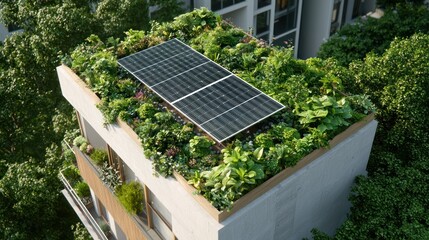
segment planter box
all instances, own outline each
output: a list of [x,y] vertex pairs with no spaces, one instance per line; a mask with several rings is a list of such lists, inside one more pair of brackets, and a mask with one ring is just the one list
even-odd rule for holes
[[171,214],[172,230],[178,239],[300,239],[311,236],[310,230],[315,227],[332,234],[345,218],[350,206],[347,199],[355,176],[366,173],[365,169],[367,164],[377,124],[373,115],[369,115],[361,121],[351,126],[332,140],[329,148],[316,150],[299,161],[295,167],[286,169],[253,190],[235,202],[231,211],[217,211],[204,197],[194,194],[195,189],[186,182],[179,174],[174,174],[175,178],[169,178],[155,177],[150,160],[145,159],[139,138],[126,123],[120,121],[116,124],[105,126],[102,114],[95,106],[100,100],[85,84],[75,73],[65,66],[59,66],[57,70],[63,95],[80,114],[121,158],[139,180],[147,186]]

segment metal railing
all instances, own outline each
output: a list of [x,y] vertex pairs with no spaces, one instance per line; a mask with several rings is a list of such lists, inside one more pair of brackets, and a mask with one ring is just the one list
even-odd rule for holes
[[[97,235],[98,239],[107,240],[109,240],[108,239],[98,224],[98,223],[93,217],[86,207],[84,203],[82,202],[77,194],[69,183],[65,177],[62,172],[64,169],[60,171],[59,176],[60,179],[63,183],[67,191],[69,192],[80,209],[90,223],[94,230]],[[97,237],[93,236],[91,236],[95,239]]]

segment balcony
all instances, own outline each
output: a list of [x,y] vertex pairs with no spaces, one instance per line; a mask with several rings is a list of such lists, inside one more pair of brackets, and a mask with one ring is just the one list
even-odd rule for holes
[[95,210],[92,203],[87,201],[85,204],[77,194],[71,185],[61,171],[59,177],[63,183],[65,187],[61,192],[74,210],[92,237],[93,239],[108,240],[114,239],[113,235],[108,238],[101,228],[99,224],[100,220],[99,221],[95,220],[96,216]]
[[121,229],[128,239],[151,239],[156,240],[160,239],[156,232],[149,228],[148,224],[145,219],[137,215],[132,215],[127,212],[114,193],[112,189],[103,182],[101,174],[97,166],[92,162],[90,158],[74,146],[73,150],[75,154],[79,170],[82,177],[92,190],[95,196],[97,196],[98,200],[110,214],[113,218],[115,222]]

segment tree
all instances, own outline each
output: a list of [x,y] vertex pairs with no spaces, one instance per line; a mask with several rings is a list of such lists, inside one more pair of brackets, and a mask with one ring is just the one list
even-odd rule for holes
[[[0,239],[53,239],[72,238],[70,226],[77,221],[59,192],[61,188],[57,175],[63,160],[58,147],[64,133],[72,124],[70,123],[71,109],[64,106],[55,70],[56,66],[60,64],[59,54],[66,54],[91,34],[97,34],[106,38],[112,34],[117,37],[130,28],[147,29],[147,2],[143,0],[113,1],[109,0],[50,0],[22,1],[0,0],[0,14],[5,23],[18,25],[24,29],[23,33],[15,34],[6,40],[0,48],[0,206]],[[98,7],[91,7],[98,3]]]
[[104,0],[99,2],[96,11],[95,15],[96,19],[100,24],[102,29],[101,36],[108,37],[112,36],[115,37],[124,37],[124,32],[130,29],[137,30],[147,30],[149,26],[148,4],[146,0],[127,0],[123,1],[111,0]]
[[387,9],[383,17],[379,19],[375,19],[370,17],[366,19],[359,19],[356,23],[347,25],[341,29],[335,34],[329,38],[327,42],[322,45],[318,53],[318,57],[325,59],[331,57],[337,60],[341,65],[346,66],[354,60],[362,60],[370,51],[380,55],[389,47],[391,41],[396,37],[408,37],[418,32],[429,33],[429,10],[424,6],[419,6],[411,4],[400,4],[395,9],[391,8]]
[[[4,175],[0,180],[0,239],[52,239],[71,238],[71,232],[63,230],[70,228],[70,218],[58,218],[59,213],[65,214],[66,209],[62,208],[65,200],[60,195],[61,184],[58,180],[58,170],[62,163],[61,158],[58,159],[59,149],[55,147],[49,149],[46,157],[46,161],[42,163],[34,159],[29,159],[20,163],[7,164],[7,170]],[[2,164],[6,163],[3,160]]]
[[[429,127],[427,123],[429,119],[429,45],[429,35],[417,34],[407,39],[395,39],[383,55],[369,54],[364,61],[356,61],[350,65],[350,76],[355,76],[348,80],[350,85],[363,93],[369,94],[378,108],[377,119],[380,123],[370,160],[369,177],[358,177],[350,199],[353,206],[350,215],[346,221],[337,231],[333,239],[429,239],[429,189],[427,185],[429,178],[429,156],[426,151],[429,147]],[[325,234],[315,230],[314,235],[315,239],[332,239]]]
[[150,5],[153,6],[157,6],[158,9],[151,14],[151,19],[155,20],[159,22],[165,22],[173,20],[173,18],[183,13],[184,13],[183,5],[183,1],[173,0],[149,0]]

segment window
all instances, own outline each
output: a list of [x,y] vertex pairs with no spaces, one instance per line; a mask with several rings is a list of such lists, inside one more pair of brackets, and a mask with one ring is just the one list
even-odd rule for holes
[[122,160],[110,146],[108,146],[109,164],[112,167],[118,171],[120,179],[123,181],[121,182],[125,182],[124,168]]
[[339,22],[340,9],[341,5],[341,1],[335,1],[334,4],[331,19],[331,26],[330,33],[331,35],[336,32],[339,28],[340,23]]
[[258,0],[258,3],[257,7],[260,8],[267,6],[271,4],[271,0]]
[[150,213],[151,221],[152,228],[164,239],[175,239],[175,237],[172,231],[172,227],[171,222],[172,224],[171,214],[152,192],[148,189],[146,188],[147,191],[149,191],[149,199],[148,204]]
[[282,46],[289,47],[294,46],[295,42],[296,31],[293,32],[289,34],[285,34],[287,35],[280,37],[273,40],[273,44],[278,46]]
[[266,11],[266,12],[261,13],[256,16],[256,35],[259,35],[269,31],[270,21],[270,11]]
[[246,1],[244,0],[212,0],[211,3],[211,9],[212,11],[216,11],[233,5],[242,2]]
[[279,12],[287,10],[295,6],[295,0],[276,0],[276,13]]
[[297,1],[295,0],[277,0],[276,3],[276,12],[274,26],[274,36],[280,35],[296,28],[297,16]]
[[352,16],[353,19],[359,16],[360,16],[360,10],[361,0],[355,0],[354,2]]

